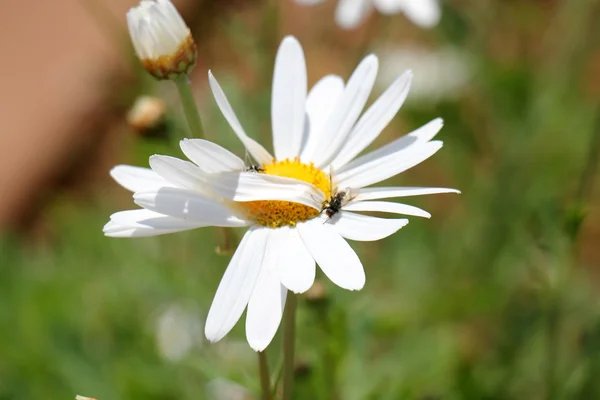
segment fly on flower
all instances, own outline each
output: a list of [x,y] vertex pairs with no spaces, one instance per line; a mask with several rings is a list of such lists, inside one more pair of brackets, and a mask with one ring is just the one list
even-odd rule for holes
[[[370,187],[421,163],[442,148],[442,142],[432,140],[442,126],[442,121],[437,119],[375,151],[356,157],[373,142],[396,114],[408,93],[413,74],[405,72],[362,114],[378,71],[378,58],[370,54],[358,66],[347,82],[337,75],[327,75],[307,92],[307,75],[303,49],[294,37],[285,37],[276,55],[271,110],[274,155],[247,135],[214,76],[209,71],[209,82],[218,106],[233,130],[262,171],[248,173],[245,161],[212,142],[200,139],[181,141],[181,149],[192,162],[165,156],[151,156],[149,169],[118,165],[110,172],[117,182],[134,193],[134,202],[143,208],[115,213],[104,229],[105,235],[119,237],[152,236],[208,226],[248,227],[219,285],[206,321],[205,334],[210,341],[218,341],[230,331],[246,309],[246,336],[251,347],[258,352],[264,350],[274,337],[281,320],[288,290],[298,294],[307,291],[314,283],[317,264],[332,282],[347,290],[359,290],[365,285],[365,274],[362,263],[346,240],[369,241],[384,239],[409,223],[406,218],[376,218],[359,212],[381,212],[426,217],[431,214],[415,207],[388,201],[375,200],[439,193],[458,193],[455,189],[411,187]],[[335,222],[322,224],[323,202],[340,197],[335,188],[352,188],[356,195],[341,199],[335,208]],[[328,172],[336,170],[335,178]]]
[[257,173],[264,172],[264,169],[259,165],[253,164],[246,166],[246,171],[251,172],[255,172]]
[[245,153],[245,159],[246,169],[244,169],[248,172],[253,172],[257,173],[264,172],[264,170],[260,164],[255,163],[251,161],[251,157],[249,155],[247,150]]
[[352,188],[346,188],[345,190],[339,191],[335,191],[330,200],[325,202],[323,205],[323,212],[327,215],[328,219],[324,223],[329,221],[333,217],[341,211],[343,207],[351,201],[356,195],[352,195]]

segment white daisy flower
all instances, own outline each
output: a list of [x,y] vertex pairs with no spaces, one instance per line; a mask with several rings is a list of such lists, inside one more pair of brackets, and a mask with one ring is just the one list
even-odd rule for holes
[[156,235],[207,226],[250,226],[235,253],[219,285],[205,324],[205,334],[210,341],[218,341],[230,331],[247,307],[246,336],[252,348],[261,352],[270,343],[280,324],[288,290],[298,293],[306,292],[314,282],[317,264],[331,281],[347,290],[359,290],[365,285],[365,273],[359,258],[346,240],[373,241],[387,237],[407,224],[409,220],[379,218],[355,213],[366,211],[429,217],[430,213],[412,206],[377,200],[437,193],[458,193],[455,189],[410,187],[368,187],[413,167],[437,152],[442,146],[441,142],[431,140],[443,126],[439,118],[377,150],[356,158],[381,132],[396,114],[407,96],[412,76],[410,72],[404,73],[361,115],[377,75],[378,61],[374,55],[366,56],[346,83],[337,75],[324,76],[307,94],[306,66],[302,49],[296,38],[288,37],[283,40],[276,58],[272,94],[273,155],[246,134],[214,76],[209,72],[209,82],[218,105],[232,128],[256,162],[255,172],[238,172],[248,168],[241,159],[216,144],[200,139],[181,141],[181,149],[194,163],[163,156],[154,156],[149,160],[152,170],[126,166],[113,168],[112,176],[124,187],[135,192],[134,201],[145,209],[115,213],[103,230],[107,235],[123,237]]
[[[383,14],[390,15],[402,13],[415,24],[423,28],[430,28],[438,24],[441,17],[441,9],[438,0],[340,0],[336,9],[335,18],[337,24],[341,27],[347,29],[351,29],[355,28],[363,22],[371,11],[373,7]],[[297,3],[305,5],[314,5],[322,2],[325,0],[296,0]]]
[[136,52],[147,71],[158,79],[173,79],[183,74],[188,74],[195,64],[197,56],[197,49],[188,27],[170,0],[142,0],[138,6],[128,10],[127,19],[130,35]]

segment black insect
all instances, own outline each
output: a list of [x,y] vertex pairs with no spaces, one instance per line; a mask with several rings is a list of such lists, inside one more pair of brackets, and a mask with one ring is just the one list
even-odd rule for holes
[[252,172],[259,173],[264,172],[264,169],[259,165],[248,165],[246,168],[246,172]]
[[263,166],[259,164],[255,164],[252,160],[251,156],[249,155],[248,151],[246,151],[245,156],[245,163],[246,167],[244,171],[249,172],[259,173],[264,172],[264,168],[261,167]]
[[349,189],[344,191],[340,191],[335,193],[331,199],[323,204],[323,210],[328,218],[325,222],[326,222],[338,213],[339,213],[344,205],[346,205],[349,200]]

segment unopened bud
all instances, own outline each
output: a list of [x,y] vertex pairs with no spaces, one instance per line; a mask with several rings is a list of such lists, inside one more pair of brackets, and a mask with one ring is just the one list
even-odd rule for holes
[[95,400],[97,399],[82,396],[78,395],[77,395],[75,399],[78,400]]
[[172,3],[168,0],[142,0],[138,6],[129,10],[127,17],[130,35],[136,52],[146,70],[157,79],[174,79],[183,74],[188,74],[194,67],[197,57],[197,49],[188,27]]
[[135,102],[127,114],[127,122],[132,128],[141,133],[146,133],[159,126],[164,121],[166,110],[166,104],[162,99],[150,96],[140,96]]

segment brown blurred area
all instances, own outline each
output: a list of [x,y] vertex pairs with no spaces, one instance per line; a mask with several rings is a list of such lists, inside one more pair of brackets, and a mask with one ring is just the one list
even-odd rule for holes
[[[1,63],[0,84],[1,90],[0,125],[0,146],[3,150],[3,156],[0,160],[0,185],[4,190],[0,200],[0,228],[23,225],[30,221],[52,188],[69,177],[74,166],[90,156],[88,150],[100,141],[111,119],[111,111],[106,101],[111,89],[103,83],[117,77],[124,65],[119,56],[119,51],[78,0],[65,0],[54,2],[38,0],[33,2],[12,2],[3,6],[0,15],[0,23],[5,31],[12,34],[0,36],[0,52],[14,61]],[[128,0],[110,0],[103,4],[116,15],[123,14],[134,1]]]
[[[134,61],[127,34],[125,13],[128,9],[136,4],[137,0],[61,0],[57,1],[35,0],[31,2],[4,2],[0,14],[0,23],[4,32],[11,32],[0,36],[0,50],[5,60],[0,66],[0,132],[0,145],[3,155],[0,159],[0,230],[29,227],[44,206],[59,187],[82,187],[99,179],[106,179],[108,169],[124,148],[124,115],[129,105],[117,100],[117,93],[136,77],[131,72]],[[173,1],[192,26],[202,26],[194,32],[195,36],[210,37],[213,28],[212,17],[218,10],[248,2],[223,0],[198,2],[190,0]]]

